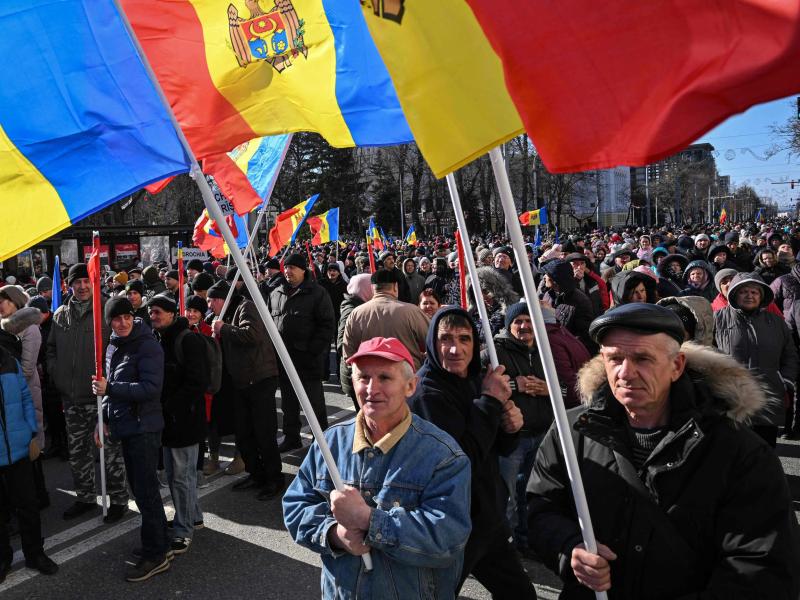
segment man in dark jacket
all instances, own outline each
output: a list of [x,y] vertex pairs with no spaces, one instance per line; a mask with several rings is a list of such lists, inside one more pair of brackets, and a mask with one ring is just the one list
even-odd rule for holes
[[399,291],[398,296],[398,301],[414,304],[416,304],[416,300],[412,299],[410,289],[408,283],[400,270],[396,265],[396,256],[392,250],[385,250],[379,256],[379,261],[381,266],[384,270],[391,271],[397,275],[398,279],[398,287]]
[[557,430],[551,427],[540,448],[528,487],[530,540],[547,565],[561,576],[565,584],[560,599],[592,599],[595,591],[611,590],[610,597],[622,600],[755,597],[785,600],[798,598],[797,526],[782,465],[767,444],[743,424],[767,401],[759,384],[737,361],[706,348],[681,344],[685,333],[679,317],[665,307],[635,302],[613,309],[592,323],[591,332],[602,350],[581,372],[579,383],[584,406],[567,412],[598,545],[597,554],[584,550]]
[[[317,418],[323,430],[327,427],[327,417],[322,384],[322,356],[329,352],[336,327],[333,308],[330,298],[323,288],[315,282],[307,269],[306,258],[300,254],[291,254],[284,263],[285,284],[275,289],[270,296],[270,307],[272,316],[284,342]],[[300,406],[294,389],[282,365],[280,371],[281,406],[283,413],[283,431],[286,437],[279,447],[280,453],[301,447],[300,432]]]
[[409,401],[412,412],[429,421],[454,437],[470,460],[472,472],[471,507],[472,529],[466,548],[460,586],[471,572],[495,597],[520,598],[536,598],[535,591],[522,566],[518,555],[509,542],[510,535],[509,526],[505,516],[508,494],[499,472],[498,457],[510,455],[516,447],[523,418],[519,408],[510,400],[511,386],[502,366],[490,371],[482,379],[477,328],[466,311],[456,307],[441,309],[432,319],[426,342],[427,358],[418,373],[419,381],[416,391]]
[[559,322],[583,342],[590,352],[594,351],[596,347],[588,334],[588,328],[594,316],[591,302],[587,296],[577,288],[572,269],[569,264],[559,258],[546,262],[542,269],[544,273],[544,291],[540,294],[540,298],[544,303],[549,304],[555,309]]
[[164,381],[161,398],[165,424],[162,439],[164,461],[169,487],[175,508],[170,549],[176,554],[187,552],[192,539],[195,526],[204,522],[197,496],[197,462],[200,442],[204,440],[206,431],[205,392],[208,387],[210,367],[207,363],[205,345],[199,334],[190,332],[187,318],[178,316],[178,305],[167,293],[154,296],[148,303],[152,325],[164,351]]
[[[277,430],[277,416],[275,398],[278,382],[278,369],[275,351],[254,303],[235,293],[223,319],[216,320],[213,325],[214,334],[221,344],[224,368],[229,375],[234,389],[236,442],[250,477],[233,485],[235,490],[257,489],[259,501],[272,498],[281,492],[285,482],[276,440]],[[219,315],[228,293],[229,285],[221,280],[209,289],[209,303],[215,315]]]
[[[120,441],[128,480],[138,509],[142,517],[141,536],[142,547],[138,549],[138,561],[126,574],[127,581],[143,581],[168,569],[171,552],[167,536],[167,522],[161,498],[157,473],[164,421],[161,405],[161,395],[164,371],[164,352],[147,324],[134,316],[135,311],[131,302],[125,297],[114,297],[106,303],[104,313],[112,332],[106,354],[106,377],[92,382],[94,394],[103,395],[104,434]],[[95,431],[95,443],[100,446],[99,434]]]
[[[76,501],[63,513],[64,519],[71,519],[97,509],[93,434],[97,421],[97,408],[96,397],[91,388],[91,378],[96,372],[95,362],[92,307],[92,288],[86,264],[78,263],[70,267],[67,279],[72,295],[68,302],[57,309],[53,317],[53,325],[47,342],[47,361],[49,374],[62,397],[67,430],[71,469],[77,495]],[[112,439],[105,446],[106,485],[111,504],[105,518],[107,523],[119,520],[127,510],[128,498],[123,457],[119,442]],[[110,330],[104,325],[102,333],[104,344],[108,341]]]
[[576,282],[577,289],[581,291],[590,299],[592,306],[593,316],[598,316],[603,313],[602,300],[599,285],[594,279],[587,274],[589,270],[588,265],[588,259],[585,254],[577,252],[569,254],[565,258],[565,262],[569,263],[573,270],[573,276]]

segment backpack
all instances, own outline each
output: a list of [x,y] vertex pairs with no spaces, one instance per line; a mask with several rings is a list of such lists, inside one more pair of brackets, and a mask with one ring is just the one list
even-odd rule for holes
[[177,362],[182,365],[184,364],[184,359],[182,347],[183,340],[186,335],[193,335],[198,337],[203,340],[204,344],[207,363],[209,370],[209,383],[206,391],[211,394],[215,394],[220,390],[222,382],[222,369],[223,367],[221,350],[218,344],[214,339],[203,334],[184,329],[176,335],[174,349]]

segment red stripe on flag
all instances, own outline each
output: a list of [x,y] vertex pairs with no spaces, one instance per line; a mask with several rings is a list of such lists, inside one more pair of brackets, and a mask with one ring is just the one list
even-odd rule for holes
[[263,201],[253,188],[247,176],[230,157],[226,152],[207,157],[203,162],[203,171],[213,176],[224,196],[231,201],[237,214],[242,215],[247,214],[261,205]]

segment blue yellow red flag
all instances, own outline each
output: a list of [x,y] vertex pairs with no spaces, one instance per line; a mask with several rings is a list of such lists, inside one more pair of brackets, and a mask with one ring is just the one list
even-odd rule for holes
[[0,261],[18,253],[151,182],[189,170],[189,163],[168,115],[140,59],[113,0],[64,0],[43,4],[36,0],[7,0],[2,3],[2,28],[0,51],[5,58],[0,69],[0,196],[4,212],[0,232]]
[[245,142],[236,147],[230,152],[209,157],[202,162],[204,172],[213,176],[223,193],[231,202],[237,214],[243,215],[259,207],[268,200],[276,181],[292,137],[291,133],[259,138]]
[[333,241],[337,241],[339,237],[339,208],[337,207],[318,215],[308,217],[307,221],[312,233],[312,239],[311,244],[315,246]]
[[417,239],[415,230],[415,226],[412,224],[409,228],[405,237],[404,242],[409,245],[416,245]]
[[720,224],[724,224],[727,219],[727,211],[724,206],[721,210],[719,217],[719,222]]
[[526,226],[545,225],[548,223],[547,207],[543,207],[539,209],[524,212],[518,216],[521,224]]
[[384,244],[380,234],[376,225],[373,218],[371,216],[370,220],[369,225],[367,232],[367,237],[373,248],[377,250],[384,250]]
[[413,140],[391,80],[366,27],[357,2],[329,0],[122,0],[122,5],[193,150],[200,159],[227,152],[243,142],[263,136],[298,131],[318,131],[333,147],[397,144]]
[[269,256],[272,257],[276,255],[280,248],[290,243],[293,243],[299,230],[320,194],[316,194],[307,200],[298,204],[278,215],[272,228],[269,233]]

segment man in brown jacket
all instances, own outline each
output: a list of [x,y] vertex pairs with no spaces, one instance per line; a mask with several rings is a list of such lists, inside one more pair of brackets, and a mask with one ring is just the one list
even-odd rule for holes
[[[281,460],[276,441],[277,429],[277,419],[275,397],[278,380],[277,360],[274,349],[254,303],[235,293],[224,315],[213,322],[213,333],[222,346],[223,367],[229,375],[236,390],[235,409],[235,426],[237,445],[250,476],[234,485],[233,490],[259,489],[258,500],[266,500],[278,495],[284,486]],[[218,281],[208,291],[208,302],[215,315],[219,316],[229,289],[227,281]]]
[[376,337],[393,337],[399,339],[409,351],[413,359],[415,371],[419,369],[424,359],[426,337],[429,325],[429,318],[415,305],[398,301],[398,287],[399,275],[393,270],[378,270],[371,278],[374,293],[372,299],[353,310],[345,326],[343,340],[343,359],[347,359],[356,352],[361,342]]

